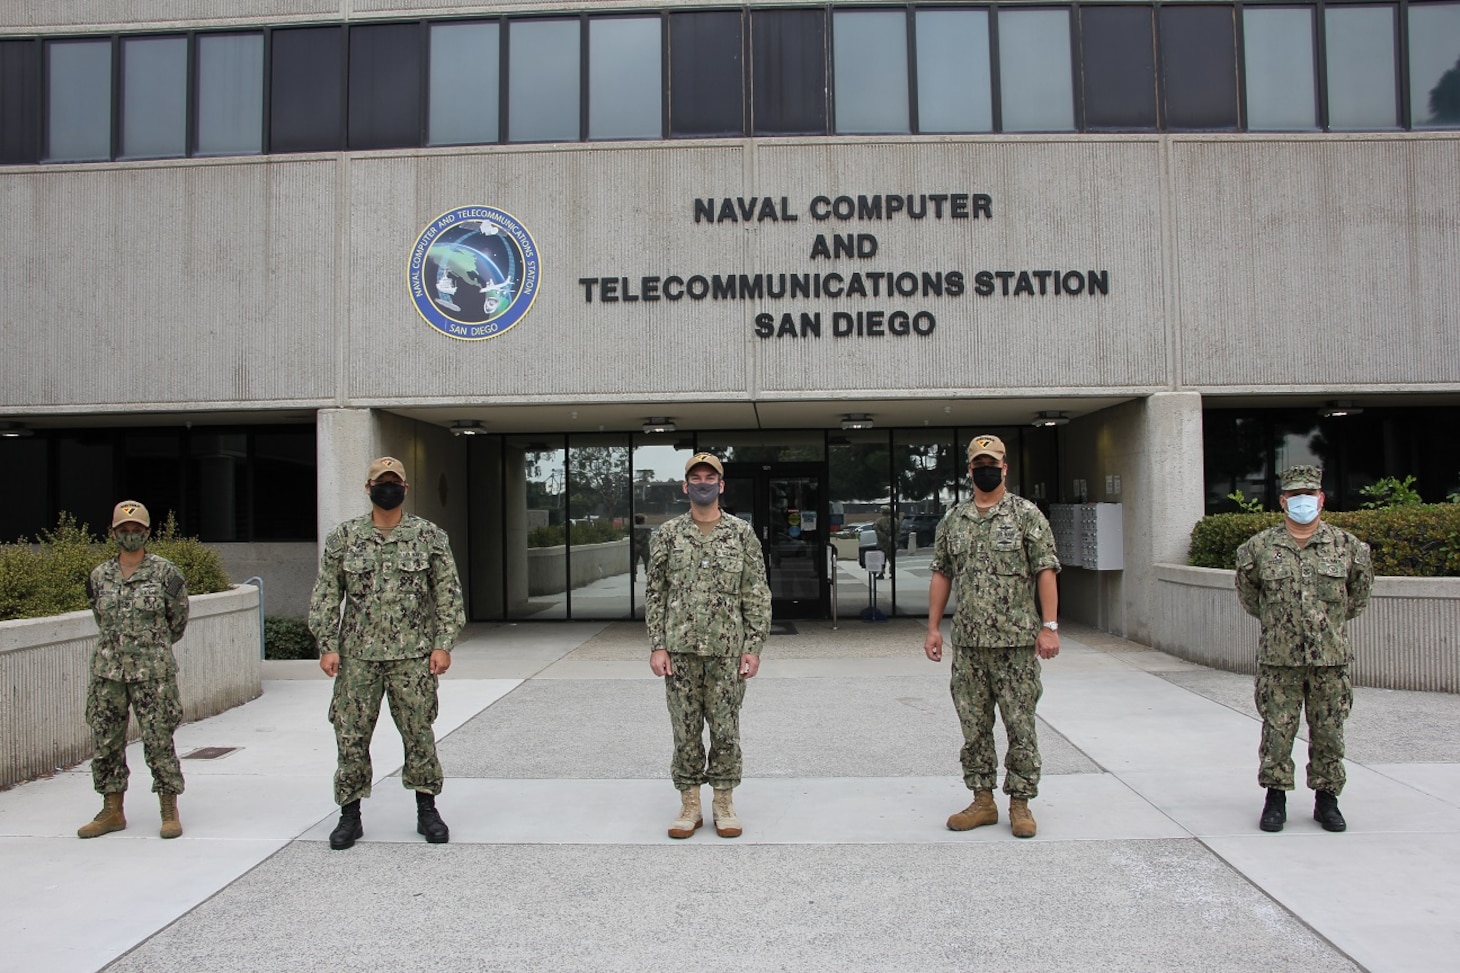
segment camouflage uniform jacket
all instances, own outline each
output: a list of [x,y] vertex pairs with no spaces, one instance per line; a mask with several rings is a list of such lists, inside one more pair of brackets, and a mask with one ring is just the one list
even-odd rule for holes
[[651,543],[645,601],[645,616],[652,649],[707,656],[758,655],[769,633],[771,599],[761,547],[750,523],[725,513],[710,534],[703,534],[688,512],[665,523],[655,531]]
[[953,645],[968,647],[1005,647],[1033,645],[1042,623],[1035,602],[1036,577],[1042,570],[1061,570],[1049,523],[1034,504],[1007,491],[987,515],[981,517],[971,499],[953,507],[938,525],[930,569],[953,580],[956,605],[951,631]]
[[1373,580],[1373,570],[1369,546],[1346,531],[1321,522],[1313,536],[1301,550],[1282,523],[1261,532],[1239,547],[1236,557],[1236,587],[1243,608],[1261,622],[1258,663],[1282,666],[1341,665],[1351,661],[1351,651],[1343,629],[1346,622],[1361,613],[1368,603]]
[[433,650],[451,651],[465,621],[462,589],[445,531],[422,518],[406,514],[388,536],[376,530],[370,513],[339,524],[326,538],[318,576],[312,595],[308,622],[322,652],[371,661],[385,661],[425,657]]
[[115,556],[93,569],[86,584],[87,596],[99,629],[99,641],[91,661],[91,676],[125,682],[147,681],[176,675],[177,667],[171,646],[183,636],[189,617],[189,603],[184,579],[179,569],[167,559],[147,553],[128,579],[123,577],[120,563]]
[[892,518],[888,516],[882,516],[874,522],[874,529],[877,540],[877,549],[883,552],[889,559],[893,556],[894,540],[894,530]]

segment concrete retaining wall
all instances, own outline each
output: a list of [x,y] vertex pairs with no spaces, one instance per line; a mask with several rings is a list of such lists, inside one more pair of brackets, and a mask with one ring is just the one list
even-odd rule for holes
[[[1355,656],[1352,672],[1356,684],[1373,687],[1460,693],[1460,578],[1415,578],[1379,577],[1376,581],[1368,609],[1348,625],[1348,633]],[[1255,673],[1259,625],[1242,610],[1237,598],[1233,571],[1158,563],[1153,601],[1152,646],[1187,660],[1230,671]]]
[[[573,546],[571,562],[571,588],[576,589],[611,575],[627,574],[630,569],[629,552],[629,539],[596,544],[581,544]],[[531,548],[527,551],[530,596],[556,594],[564,591],[566,548],[560,545],[551,547]]]
[[[90,610],[49,617],[0,622],[0,760],[0,787],[90,758],[94,746],[83,715],[91,655],[99,635]],[[231,591],[192,597],[187,632],[173,648],[179,665],[179,685],[186,722],[211,716],[258,697],[261,692],[260,640],[257,587],[237,586]],[[134,721],[130,735],[137,735]]]

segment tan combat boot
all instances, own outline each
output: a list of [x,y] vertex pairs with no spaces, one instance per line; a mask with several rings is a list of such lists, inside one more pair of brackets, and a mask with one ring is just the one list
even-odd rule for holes
[[671,824],[668,830],[669,837],[679,839],[689,838],[703,824],[699,786],[680,791],[682,804],[679,815]]
[[714,788],[713,809],[715,826],[717,834],[721,837],[739,837],[742,833],[742,827],[733,805],[733,790],[729,788]]
[[1028,808],[1027,799],[1019,798],[1011,798],[1009,813],[1012,833],[1017,838],[1030,838],[1035,836],[1037,828],[1035,820]]
[[950,816],[947,822],[948,830],[964,831],[998,822],[998,809],[995,805],[992,790],[976,790],[974,800],[967,808]]
[[160,803],[161,819],[160,838],[169,839],[181,836],[183,832],[177,809],[177,794],[158,794]]
[[77,834],[81,839],[93,838],[126,828],[126,822],[123,811],[124,792],[104,794],[104,807],[91,821],[77,830]]

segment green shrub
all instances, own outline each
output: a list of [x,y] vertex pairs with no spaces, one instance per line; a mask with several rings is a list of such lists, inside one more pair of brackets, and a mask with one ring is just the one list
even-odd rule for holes
[[[195,538],[178,536],[174,517],[170,512],[160,530],[155,531],[147,546],[148,551],[171,561],[182,571],[190,595],[204,594],[229,590],[232,585],[217,551],[203,544]],[[114,543],[108,547],[108,556],[115,553],[116,549]]]
[[1414,476],[1410,475],[1401,480],[1391,476],[1381,478],[1371,485],[1361,488],[1359,492],[1368,499],[1361,505],[1366,509],[1379,509],[1395,507],[1418,506],[1424,503],[1420,493],[1413,487],[1416,481]]
[[[1460,504],[1430,504],[1323,514],[1324,520],[1349,531],[1371,546],[1376,575],[1427,577],[1460,576]],[[1251,536],[1282,521],[1281,513],[1251,514],[1225,513],[1205,517],[1193,528],[1188,563],[1194,566],[1234,569],[1236,549]]]
[[264,622],[265,659],[274,660],[290,660],[317,659],[319,654],[316,642],[304,619],[286,616],[266,616]]
[[23,541],[4,545],[0,557],[0,619],[44,617],[88,608],[84,586],[91,570],[107,556],[84,525],[79,525],[73,516],[63,512],[55,530],[41,532],[34,547]]
[[1235,552],[1240,545],[1257,533],[1282,521],[1282,513],[1220,513],[1204,517],[1192,530],[1188,559],[1190,566],[1235,569]]
[[1247,497],[1240,488],[1228,494],[1227,499],[1232,501],[1236,506],[1239,512],[1246,513],[1264,513],[1264,505],[1260,497]]
[[[92,569],[118,552],[115,542],[102,542],[68,513],[62,513],[55,530],[41,532],[34,545],[24,540],[0,546],[0,619],[45,617],[89,608],[84,587]],[[217,552],[199,543],[196,539],[178,537],[172,515],[149,543],[146,549],[175,562],[183,573],[190,595],[227,590],[231,585]]]

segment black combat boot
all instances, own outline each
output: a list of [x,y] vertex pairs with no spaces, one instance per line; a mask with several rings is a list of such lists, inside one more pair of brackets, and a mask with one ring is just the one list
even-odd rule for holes
[[1260,829],[1266,832],[1282,832],[1286,819],[1286,793],[1282,790],[1269,787],[1260,820]]
[[330,848],[336,850],[343,850],[352,847],[355,842],[363,836],[363,828],[361,820],[360,801],[357,799],[342,806],[339,822],[330,835]]
[[449,829],[440,816],[435,805],[434,795],[417,791],[416,796],[418,820],[417,833],[423,835],[428,843],[447,843],[449,839]]
[[1330,792],[1321,790],[1316,792],[1314,814],[1314,819],[1320,823],[1324,830],[1331,832],[1342,832],[1346,830],[1346,822],[1338,807],[1336,795]]

